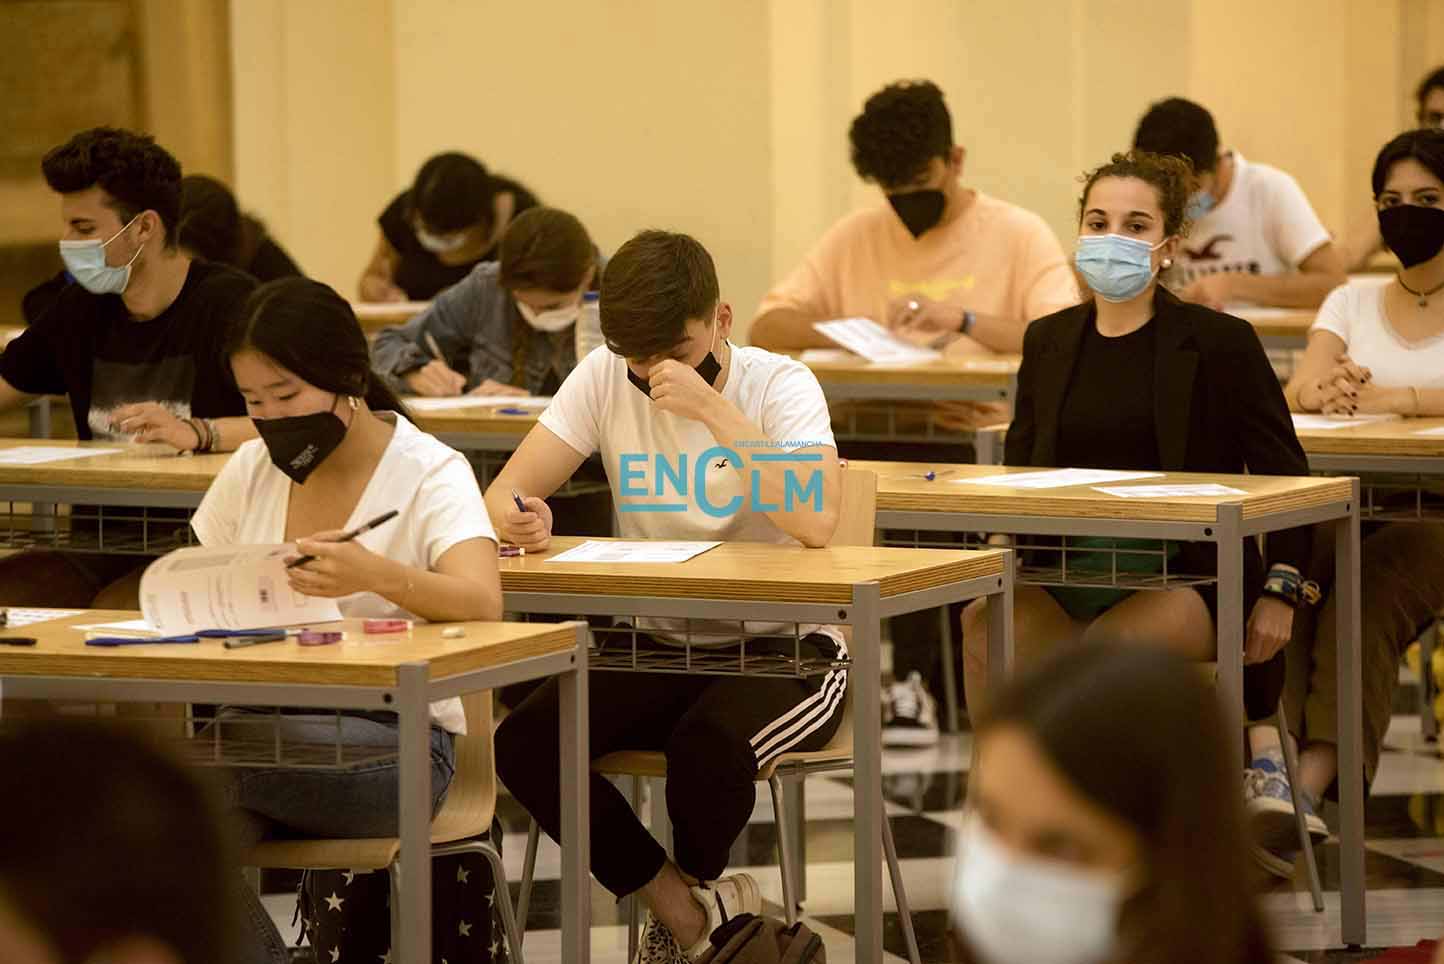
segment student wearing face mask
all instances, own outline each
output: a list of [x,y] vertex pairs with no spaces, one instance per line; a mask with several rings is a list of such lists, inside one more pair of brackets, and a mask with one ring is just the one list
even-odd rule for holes
[[[255,283],[231,267],[194,260],[176,244],[182,172],[175,159],[148,136],[107,127],[84,131],[48,153],[41,164],[47,183],[59,196],[64,229],[59,253],[73,279],[47,311],[8,345],[0,359],[0,411],[20,406],[42,395],[67,394],[80,439],[165,443],[178,451],[230,451],[255,433],[216,350],[228,323]],[[68,552],[26,553],[0,562],[0,580],[12,605],[134,608],[134,584],[116,583],[147,561],[137,556]],[[114,584],[116,596],[98,596]]]
[[538,206],[519,215],[507,229],[499,246],[499,261],[480,263],[461,281],[442,292],[424,312],[403,325],[379,332],[372,346],[374,365],[397,391],[426,396],[516,394],[551,395],[576,365],[576,332],[583,295],[597,287],[603,261],[583,225],[570,213]]
[[398,195],[377,219],[382,235],[359,283],[360,300],[368,302],[426,301],[462,279],[480,262],[496,260],[499,240],[513,218],[538,204],[537,199],[518,182],[489,172],[481,162],[464,153],[450,152],[432,156],[419,170],[412,186]]
[[[601,325],[608,345],[584,358],[486,492],[487,505],[503,537],[532,551],[548,547],[554,518],[546,500],[594,453],[600,452],[617,503],[622,537],[826,545],[836,528],[840,474],[826,403],[813,373],[792,359],[729,343],[732,308],[721,300],[715,266],[703,245],[684,235],[647,230],[620,247],[607,266],[602,282]],[[610,781],[591,778],[591,866],[599,882],[618,898],[636,893],[653,914],[643,938],[642,964],[667,964],[694,959],[710,947],[708,935],[735,914],[761,912],[758,883],[746,874],[724,876],[730,849],[752,814],[757,772],[779,753],[823,747],[838,727],[848,677],[840,669],[822,677],[778,679],[595,672],[590,679],[589,750],[593,759],[623,748],[667,753],[667,801],[676,843],[669,857]],[[528,697],[503,723],[496,737],[497,770],[509,789],[554,839],[560,826],[559,772],[555,754],[537,753],[538,743],[559,726],[558,689],[552,680]],[[738,653],[738,623],[683,624],[683,620],[645,620],[638,627],[643,648],[680,648],[687,638],[717,653]],[[800,643],[786,627],[748,622],[747,631],[779,635],[751,639],[746,650],[835,658],[847,652],[837,627],[802,627]],[[674,467],[686,460],[687,490],[659,498],[637,475],[661,461]],[[818,491],[816,502],[783,499],[788,479]],[[680,502],[679,511],[628,511],[628,506]],[[796,479],[796,464],[806,464],[807,479]]]
[[[940,88],[927,81],[893,83],[870,97],[849,128],[852,164],[860,178],[881,188],[883,201],[840,219],[817,243],[801,264],[765,296],[749,333],[753,344],[778,352],[833,345],[812,324],[841,317],[867,317],[924,344],[946,342],[949,354],[1018,353],[1029,321],[1078,302],[1078,288],[1055,235],[1040,216],[963,184],[965,149],[954,142],[952,120]],[[919,746],[937,742],[939,732],[934,694],[942,689],[938,613],[929,610],[894,620],[894,683],[886,689],[884,740],[889,743]],[[912,405],[888,403],[899,432],[921,434],[932,422],[948,433],[1007,420],[1007,407],[996,403],[944,402]],[[973,461],[972,445],[964,443],[853,442],[843,439],[842,454],[855,458],[938,461]],[[865,401],[854,409],[866,417],[870,407]],[[848,408],[834,405],[839,422]]]
[[[1378,154],[1371,181],[1380,234],[1404,267],[1386,285],[1351,283],[1332,292],[1320,310],[1304,356],[1285,392],[1295,410],[1331,414],[1395,414],[1405,416],[1444,416],[1444,129],[1423,129],[1396,136]],[[1401,653],[1444,611],[1444,526],[1406,522],[1364,524],[1361,572],[1365,777],[1372,782],[1392,713]],[[1287,690],[1289,717],[1301,742],[1299,775],[1309,821],[1338,776],[1334,602],[1331,597],[1295,635]],[[1265,727],[1252,735],[1256,755],[1247,787],[1249,809],[1261,850],[1260,862],[1283,877],[1291,874],[1299,843],[1285,839],[1282,827],[1294,828],[1294,812],[1275,730]],[[1312,566],[1325,587],[1332,580],[1332,543],[1321,539]]]
[[972,964],[1266,964],[1274,960],[1247,873],[1243,818],[1234,792],[1233,735],[1225,731],[1215,695],[1201,682],[1195,669],[1171,655],[1146,647],[1092,645],[1074,648],[1006,687],[980,723],[952,895],[951,930],[959,952],[953,959]]
[[1344,258],[1293,176],[1272,167],[1245,159],[1238,151],[1222,149],[1212,115],[1202,106],[1181,98],[1170,98],[1153,104],[1138,124],[1134,138],[1134,150],[1187,158],[1199,183],[1189,203],[1190,232],[1177,249],[1165,281],[1182,299],[1220,310],[1237,303],[1302,308],[1317,308],[1329,291],[1346,281]]
[[[1281,388],[1249,323],[1179,299],[1156,281],[1175,255],[1187,226],[1185,212],[1194,183],[1186,160],[1135,152],[1118,155],[1088,175],[1080,204],[1075,264],[1095,298],[1032,323],[1025,341],[1014,416],[1005,444],[1005,465],[1306,476],[1309,467],[1293,429]],[[1055,646],[1097,638],[1148,641],[1201,661],[1216,658],[1217,587],[1206,585],[1155,591],[1022,586],[1015,593],[1015,644],[1018,664],[1025,668]],[[1296,608],[1303,604],[1300,574],[1310,555],[1307,529],[1269,534],[1269,566],[1251,540],[1243,548],[1245,703],[1251,720],[1273,715],[1283,682],[1284,658]],[[962,616],[968,707],[984,708],[987,640],[986,602],[971,603]],[[1102,551],[1113,545],[1153,552],[1116,555],[1118,571],[1161,572],[1164,564],[1156,542],[1072,539],[1071,549],[1094,543],[1101,553],[1090,561],[1071,551],[1068,564],[1109,570],[1114,563]],[[1168,544],[1169,572],[1207,574],[1216,570],[1215,552],[1205,543]],[[1056,554],[1044,551],[1049,564],[1056,565]]]
[[853,166],[861,178],[880,187],[886,202],[846,216],[829,230],[799,266],[764,298],[750,332],[754,344],[777,351],[833,345],[812,328],[814,322],[849,316],[864,316],[927,340],[958,334],[953,351],[1017,353],[1028,321],[1077,302],[1077,289],[1056,238],[1040,216],[962,185],[966,149],[954,143],[951,118],[940,89],[928,81],[891,84],[870,97],[849,131]]
[[[294,277],[258,287],[226,340],[224,353],[260,435],[237,451],[210,487],[191,521],[202,545],[296,543],[298,552],[315,558],[289,571],[291,591],[336,600],[344,617],[397,617],[433,621],[492,620],[502,614],[495,537],[471,469],[464,457],[412,426],[395,396],[370,369],[365,338],[348,303],[324,284]],[[251,842],[276,832],[341,838],[395,836],[399,811],[394,765],[314,774],[260,770],[237,771],[226,786],[226,802]],[[432,808],[441,806],[454,771],[454,735],[466,732],[461,700],[451,699],[431,705]],[[398,736],[394,714],[343,713],[343,742],[394,747]],[[286,962],[286,949],[265,911],[250,894],[251,961]],[[287,716],[282,723],[289,737],[306,743],[334,740],[335,719],[329,716]],[[352,541],[338,541],[344,532],[393,509],[397,517]],[[348,912],[386,914],[385,908],[347,908]],[[247,712],[235,708],[221,713],[220,722]]]

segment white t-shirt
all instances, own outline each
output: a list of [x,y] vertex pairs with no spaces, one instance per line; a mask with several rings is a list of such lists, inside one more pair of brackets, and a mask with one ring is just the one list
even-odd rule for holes
[[[565,380],[539,421],[583,457],[600,451],[610,483],[622,538],[798,544],[753,505],[749,475],[737,472],[735,458],[747,461],[747,451],[723,452],[704,424],[658,410],[649,397],[628,380],[626,362],[603,346],[591,352]],[[821,446],[835,448],[829,411],[819,383],[809,369],[793,359],[750,346],[733,347],[729,373],[721,393],[775,445],[787,449]],[[812,473],[807,463],[797,463],[795,479],[799,491],[795,506],[811,502],[804,494]],[[736,624],[730,625],[731,634],[706,640],[713,645],[735,639]],[[648,627],[675,629],[681,622],[648,621]],[[642,506],[677,506],[675,511],[637,511]],[[763,632],[762,624],[748,622],[748,632]],[[829,626],[825,631],[841,645],[841,635]],[[703,460],[699,485],[698,459]],[[724,510],[735,501],[736,511]],[[803,633],[819,629],[804,626]]]
[[1285,172],[1263,164],[1249,163],[1236,151],[1231,154],[1235,163],[1234,178],[1226,196],[1213,210],[1193,224],[1166,279],[1169,286],[1178,290],[1200,277],[1221,272],[1274,275],[1291,273],[1322,245],[1332,240],[1296,180]]
[[1387,388],[1411,387],[1425,389],[1444,389],[1444,333],[1415,342],[1406,341],[1391,325],[1385,312],[1384,298],[1387,285],[1368,282],[1356,282],[1337,287],[1323,302],[1312,329],[1331,332],[1342,340],[1350,357],[1360,366],[1370,369],[1375,384]]
[[[397,518],[357,538],[366,549],[405,565],[430,570],[451,547],[474,537],[497,541],[473,471],[463,456],[394,413],[377,413],[396,426],[381,459],[344,528],[350,529],[395,508]],[[241,445],[215,479],[192,519],[192,526],[202,545],[278,544],[285,541],[285,526],[292,481],[273,465],[263,441],[255,439]],[[416,618],[411,614],[375,593],[359,593],[336,600],[342,615],[348,618]],[[465,733],[465,719],[461,700],[455,698],[431,704],[432,720],[452,733]]]

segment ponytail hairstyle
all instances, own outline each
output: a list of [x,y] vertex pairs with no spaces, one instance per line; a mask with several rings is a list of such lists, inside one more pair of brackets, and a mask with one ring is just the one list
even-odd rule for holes
[[350,304],[326,284],[301,277],[288,277],[260,285],[251,293],[235,323],[231,326],[224,347],[224,358],[228,360],[243,351],[258,351],[312,386],[331,392],[364,399],[371,410],[407,414],[399,398],[372,369],[368,343]]

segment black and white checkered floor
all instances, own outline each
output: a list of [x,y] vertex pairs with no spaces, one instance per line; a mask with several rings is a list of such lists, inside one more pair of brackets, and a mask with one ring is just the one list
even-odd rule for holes
[[[1338,933],[1337,845],[1331,841],[1319,853],[1327,906],[1324,914],[1313,913],[1302,868],[1292,884],[1279,884],[1263,898],[1284,961],[1331,962],[1362,960],[1444,934],[1444,761],[1437,747],[1422,740],[1417,716],[1398,716],[1393,722],[1379,776],[1367,806],[1369,948],[1362,954],[1347,954],[1331,943]],[[954,836],[960,824],[970,746],[965,736],[948,736],[934,749],[888,752],[884,760],[884,788],[924,962],[947,961],[944,938]],[[806,919],[823,936],[832,964],[852,962],[852,788],[847,776],[810,779],[807,791],[808,854]],[[558,851],[545,837],[538,857],[537,884],[524,948],[531,964],[559,961],[557,890]],[[780,903],[772,807],[764,789],[746,833],[733,850],[732,870],[746,870],[756,876],[769,902]],[[601,888],[593,888],[593,962],[625,964],[627,931],[614,903]],[[512,800],[503,798],[500,814],[506,829],[504,857],[514,894],[525,848],[526,816]],[[889,893],[886,937],[887,961],[903,961],[904,945]],[[292,897],[272,894],[265,899],[286,934],[294,903]]]

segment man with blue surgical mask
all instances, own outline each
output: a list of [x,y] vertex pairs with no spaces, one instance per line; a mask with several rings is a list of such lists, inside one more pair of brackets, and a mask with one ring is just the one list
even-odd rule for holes
[[1197,182],[1187,213],[1189,232],[1164,281],[1181,299],[1220,310],[1245,305],[1316,309],[1330,291],[1347,280],[1344,257],[1293,176],[1271,166],[1245,160],[1237,150],[1222,150],[1212,115],[1202,106],[1181,98],[1170,98],[1153,104],[1139,123],[1134,139],[1135,150],[1184,157],[1191,163]]
[[[44,156],[41,169],[49,186],[59,195],[62,230],[58,249],[71,281],[40,316],[0,354],[0,411],[21,406],[42,395],[67,395],[79,438],[124,442],[163,443],[179,451],[229,451],[255,434],[217,349],[226,327],[256,282],[230,267],[192,259],[174,243],[180,207],[180,164],[148,136],[108,127],[82,132]],[[105,587],[136,569],[140,558],[69,552],[21,554],[0,562],[0,581],[13,605],[90,606]],[[109,602],[128,602],[125,594]]]

